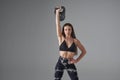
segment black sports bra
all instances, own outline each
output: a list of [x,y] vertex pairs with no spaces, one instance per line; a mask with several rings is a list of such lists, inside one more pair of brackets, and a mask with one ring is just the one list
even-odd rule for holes
[[74,42],[72,43],[70,47],[68,47],[65,40],[64,40],[59,47],[60,52],[61,51],[65,51],[76,52],[77,48]]

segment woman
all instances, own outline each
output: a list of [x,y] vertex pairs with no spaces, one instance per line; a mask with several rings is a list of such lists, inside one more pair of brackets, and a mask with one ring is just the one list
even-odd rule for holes
[[[59,18],[60,14],[59,15],[60,11],[60,8],[56,10],[56,26],[57,34],[59,45],[59,50],[60,50],[59,52],[60,56],[56,65],[55,70],[55,80],[61,80],[64,70],[65,69],[66,69],[71,79],[72,80],[78,80],[77,72],[76,68],[74,64],[80,61],[86,53],[86,51],[84,47],[76,37],[74,31],[73,26],[69,23],[64,24],[63,27],[62,31],[61,32],[60,20],[60,16]],[[77,47],[81,50],[81,54],[75,59],[74,60],[74,56],[77,54]]]

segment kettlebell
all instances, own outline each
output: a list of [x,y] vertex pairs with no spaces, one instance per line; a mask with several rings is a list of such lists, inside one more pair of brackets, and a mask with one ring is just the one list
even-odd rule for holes
[[[60,15],[60,21],[63,21],[65,18],[65,7],[63,6],[61,6]],[[56,7],[54,11],[55,15],[56,14],[56,10],[60,8]]]

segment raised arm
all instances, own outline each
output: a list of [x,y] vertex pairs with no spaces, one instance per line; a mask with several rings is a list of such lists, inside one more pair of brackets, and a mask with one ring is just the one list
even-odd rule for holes
[[60,44],[62,37],[62,35],[60,23],[60,16],[59,18],[60,14],[59,11],[60,13],[60,9],[57,9],[56,12],[56,27],[57,35],[59,43]]

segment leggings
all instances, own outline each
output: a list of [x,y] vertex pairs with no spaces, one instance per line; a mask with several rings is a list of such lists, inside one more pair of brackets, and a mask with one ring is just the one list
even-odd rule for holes
[[55,67],[55,76],[54,74],[55,80],[61,80],[61,79],[63,75],[64,69],[66,69],[68,74],[69,75],[71,80],[79,80],[77,75],[77,71],[75,65],[73,64],[69,64],[69,60],[65,58],[59,57],[58,61]]

